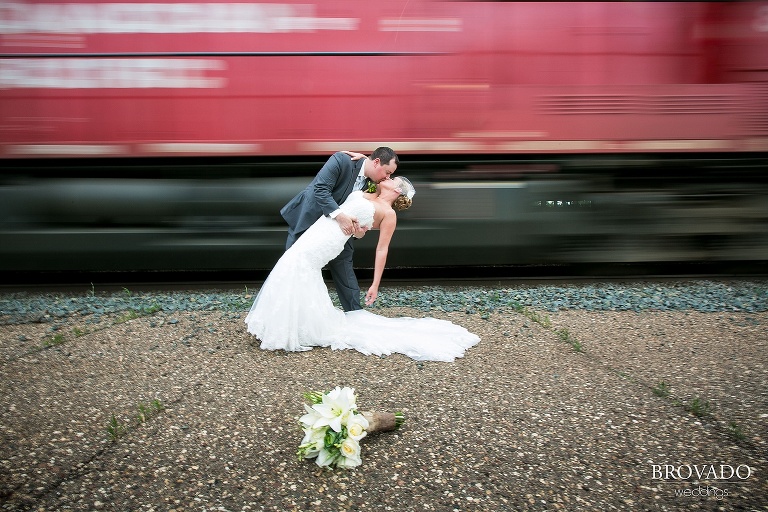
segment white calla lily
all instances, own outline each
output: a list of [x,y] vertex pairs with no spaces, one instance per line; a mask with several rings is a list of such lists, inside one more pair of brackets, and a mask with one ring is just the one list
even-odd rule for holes
[[319,428],[327,425],[335,431],[340,432],[343,425],[347,424],[349,417],[355,410],[355,403],[354,390],[350,388],[337,388],[323,396],[322,402],[311,407],[319,414],[319,418],[312,424],[313,428]]
[[304,406],[307,413],[298,419],[304,428],[312,428],[315,422],[321,417],[320,414],[309,406],[305,404]]
[[335,462],[339,457],[339,453],[331,454],[327,449],[321,449],[316,459],[316,464],[320,467],[325,467],[329,466]]

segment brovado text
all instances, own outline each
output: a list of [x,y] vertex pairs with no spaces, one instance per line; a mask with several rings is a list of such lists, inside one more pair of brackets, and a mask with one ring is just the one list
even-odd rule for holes
[[752,475],[752,468],[745,464],[734,466],[730,464],[686,464],[677,466],[668,464],[662,465],[652,464],[652,479],[657,480],[678,480],[682,481],[694,479],[699,480],[717,480],[721,481],[746,480]]

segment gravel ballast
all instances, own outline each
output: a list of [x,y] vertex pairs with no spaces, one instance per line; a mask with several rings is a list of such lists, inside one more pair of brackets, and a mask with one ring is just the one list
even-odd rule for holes
[[[441,510],[768,510],[768,283],[761,281],[690,281],[558,286],[384,288],[374,312],[388,316],[432,316],[453,321],[480,335],[482,341],[453,363],[414,361],[398,354],[380,358],[349,351],[315,350],[299,353],[262,351],[242,322],[257,290],[99,293],[98,289],[79,294],[0,293],[0,406],[0,506],[1,510],[227,510]],[[294,456],[302,435],[298,427],[305,390],[329,390],[337,385],[355,387],[360,409],[404,412],[408,421],[399,431],[371,435],[361,441],[363,464],[354,471],[326,470]]]

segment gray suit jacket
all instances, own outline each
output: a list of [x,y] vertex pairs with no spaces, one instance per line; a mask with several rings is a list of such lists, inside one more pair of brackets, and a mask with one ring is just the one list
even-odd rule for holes
[[354,183],[365,160],[361,159],[353,162],[349,156],[340,151],[331,156],[308,186],[285,205],[280,212],[283,217],[289,225],[289,244],[323,215],[328,215],[339,208],[339,204],[343,203],[353,190]]

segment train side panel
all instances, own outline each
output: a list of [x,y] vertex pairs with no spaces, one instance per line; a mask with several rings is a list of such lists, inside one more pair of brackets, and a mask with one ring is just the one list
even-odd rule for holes
[[[125,4],[17,2],[2,5],[1,14],[0,119],[2,157],[196,155],[308,155],[386,142],[406,153],[485,154],[664,151],[749,151],[762,148],[767,133],[754,127],[768,116],[765,107],[766,3],[554,3],[409,1],[370,3],[337,0],[313,4],[216,4],[178,1],[161,4],[139,4],[143,9],[123,12]],[[350,123],[349,113],[385,112],[373,122]]]
[[[413,208],[403,213],[388,264],[395,266],[730,260],[764,260],[768,250],[768,187],[765,176],[768,148],[768,2],[467,2],[443,0],[223,2],[169,0],[165,2],[35,1],[0,2],[0,270],[269,269],[283,251],[286,227],[278,208],[307,183],[329,155],[342,148],[367,152],[387,144],[401,154],[401,171],[415,182],[418,192]],[[371,266],[375,236],[357,243],[356,263]]]

